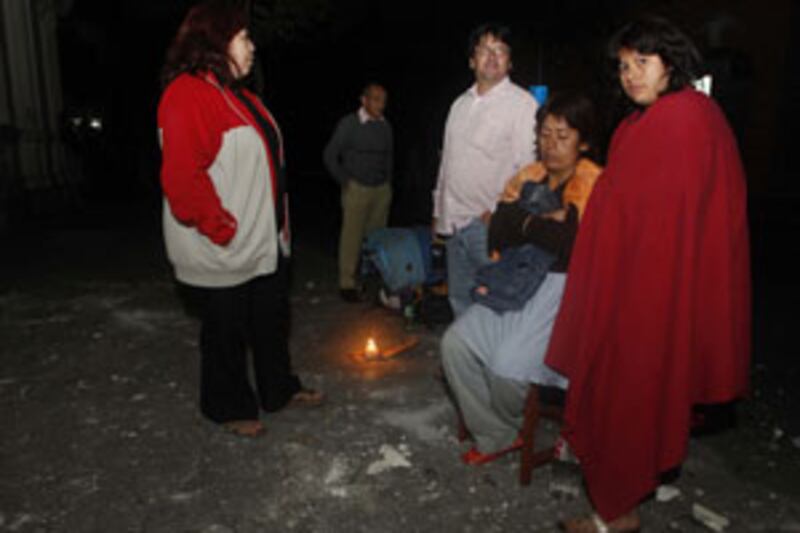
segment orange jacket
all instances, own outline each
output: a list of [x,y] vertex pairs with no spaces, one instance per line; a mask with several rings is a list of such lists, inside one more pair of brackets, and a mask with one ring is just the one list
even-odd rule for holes
[[[576,206],[580,218],[582,216],[594,185],[603,169],[589,159],[581,158],[576,167],[574,176],[568,182],[565,188],[563,198],[565,205],[570,203]],[[528,181],[541,182],[547,177],[547,170],[541,162],[537,162],[524,167],[513,177],[507,182],[500,201],[512,202],[517,200],[524,183]]]

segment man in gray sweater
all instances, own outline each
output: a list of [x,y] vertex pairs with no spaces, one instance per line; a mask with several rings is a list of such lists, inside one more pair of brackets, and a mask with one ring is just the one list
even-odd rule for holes
[[383,116],[387,95],[385,88],[373,82],[365,87],[360,99],[361,109],[342,118],[325,148],[323,156],[326,167],[335,180],[341,185],[341,197],[343,216],[339,248],[339,280],[340,294],[345,301],[356,302],[361,299],[357,283],[357,270],[363,238],[372,230],[386,226],[392,194],[391,184],[393,161],[393,136],[391,126]]

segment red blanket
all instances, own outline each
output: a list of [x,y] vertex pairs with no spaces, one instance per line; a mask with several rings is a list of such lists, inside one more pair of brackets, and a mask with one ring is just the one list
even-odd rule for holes
[[657,485],[661,473],[681,464],[686,454],[692,404],[730,401],[746,392],[749,380],[750,337],[750,280],[745,181],[735,139],[720,109],[712,100],[690,89],[661,97],[644,112],[637,112],[623,121],[613,136],[606,171],[596,184],[578,234],[569,269],[567,285],[545,362],[570,378],[563,433],[580,460],[593,504],[604,519],[610,520],[630,510]]

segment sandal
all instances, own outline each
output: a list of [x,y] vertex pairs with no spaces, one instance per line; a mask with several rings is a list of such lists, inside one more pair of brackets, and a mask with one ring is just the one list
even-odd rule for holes
[[324,403],[325,397],[323,393],[314,389],[306,388],[302,388],[292,396],[289,402],[289,406],[300,407],[313,407],[318,406]]
[[[559,522],[560,529],[568,533],[638,533],[641,528],[638,515],[631,513],[623,515],[608,523],[607,523],[596,513],[592,513],[590,516],[570,519]],[[621,522],[624,523],[628,521],[632,522],[636,525],[621,526],[613,524]]]
[[508,453],[521,449],[523,442],[521,438],[517,438],[509,447],[490,453],[482,453],[474,446],[471,448],[461,456],[462,460],[465,464],[476,466],[485,464],[491,462]]
[[265,434],[266,428],[260,420],[256,419],[245,419],[243,420],[234,420],[222,423],[222,427],[234,435],[241,437],[255,438]]

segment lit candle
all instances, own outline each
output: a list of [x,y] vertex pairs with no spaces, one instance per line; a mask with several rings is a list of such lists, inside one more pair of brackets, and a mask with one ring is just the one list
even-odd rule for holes
[[369,359],[373,359],[378,358],[380,353],[377,345],[374,339],[371,336],[367,341],[364,352],[365,358]]

